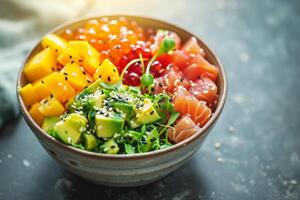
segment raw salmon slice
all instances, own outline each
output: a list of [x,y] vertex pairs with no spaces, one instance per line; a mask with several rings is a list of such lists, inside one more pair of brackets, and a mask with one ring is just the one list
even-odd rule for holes
[[197,54],[203,56],[204,58],[205,54],[204,50],[200,47],[196,38],[195,37],[191,37],[182,47],[182,50],[186,52],[187,53]]
[[156,94],[163,92],[166,93],[173,93],[175,89],[179,86],[182,86],[188,89],[190,87],[190,83],[184,77],[183,79],[183,74],[178,70],[174,69],[176,68],[172,68],[168,70],[163,77],[156,78],[155,81],[154,90]]
[[192,84],[189,90],[190,93],[194,96],[200,101],[204,101],[208,103],[208,106],[212,109],[214,109],[216,104],[216,101],[218,96],[217,91],[217,87],[215,83],[211,80],[208,78],[201,78],[201,79]]
[[191,64],[184,69],[183,71],[184,77],[188,79],[189,80],[195,81],[201,78],[202,77],[208,77],[215,82],[216,82],[217,79],[219,74],[219,69],[213,65],[211,64],[201,56],[200,55],[196,55],[191,61]]
[[210,108],[208,107],[204,101],[200,101],[190,94],[186,89],[182,87],[178,87],[173,102],[174,100],[174,106],[175,110],[183,114],[190,116],[193,121],[198,125],[200,125],[200,127],[203,127],[207,122],[211,116],[212,113]]
[[196,126],[193,120],[189,117],[185,115],[183,117],[178,120],[177,121],[173,128],[168,129],[168,138],[172,141],[176,143],[180,142],[186,139],[196,133],[200,128]]

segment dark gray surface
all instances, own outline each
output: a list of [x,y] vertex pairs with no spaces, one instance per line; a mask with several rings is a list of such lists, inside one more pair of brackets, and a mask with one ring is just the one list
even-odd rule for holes
[[[200,35],[217,54],[225,66],[229,83],[229,89],[228,100],[221,118],[203,146],[189,162],[182,167],[159,182],[141,187],[128,189],[110,188],[95,185],[69,173],[47,155],[41,147],[25,123],[23,119],[16,120],[0,132],[0,199],[77,199],[81,198],[90,199],[172,199],[176,200],[187,199],[300,199],[300,148],[299,121],[300,73],[300,38],[300,2],[296,0],[242,1],[223,0],[211,1],[195,1],[175,1],[169,4],[149,3],[143,8],[148,15],[157,16],[184,27]],[[219,141],[221,146],[218,150],[215,146]],[[128,9],[129,14],[133,9],[137,9],[133,6],[132,10]]]

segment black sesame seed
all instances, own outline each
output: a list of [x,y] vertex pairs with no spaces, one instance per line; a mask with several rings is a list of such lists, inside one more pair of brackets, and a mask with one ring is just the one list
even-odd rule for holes
[[114,48],[116,49],[120,49],[121,47],[121,45],[117,44],[119,45],[115,45]]
[[84,89],[85,89],[89,86],[85,86]]
[[63,74],[67,76],[69,74],[65,72]]
[[44,82],[45,81],[41,80],[41,83],[44,84]]
[[81,72],[85,75],[87,73],[84,71]]
[[154,111],[151,111],[150,115],[153,115],[154,113]]
[[68,77],[65,77],[66,82],[68,79]]
[[115,71],[117,70],[113,69],[114,72],[117,72]]
[[53,94],[50,94],[50,98],[53,98]]
[[100,80],[101,79],[101,75],[99,75]]
[[89,83],[91,83],[91,81],[89,80],[86,81]]
[[184,78],[182,76],[180,80],[182,83],[184,80]]
[[52,67],[52,71],[55,71],[55,69],[56,68]]
[[107,79],[108,82],[112,81],[111,80],[110,76],[108,76]]
[[48,101],[47,98],[44,102],[45,105]]
[[71,61],[71,65],[72,64],[76,61]]
[[114,149],[115,147],[115,145],[113,145],[112,144],[111,149]]
[[55,52],[58,52],[58,49],[55,49]]
[[159,83],[158,85],[159,87],[163,87],[162,83]]
[[72,59],[72,56],[70,54],[69,58]]

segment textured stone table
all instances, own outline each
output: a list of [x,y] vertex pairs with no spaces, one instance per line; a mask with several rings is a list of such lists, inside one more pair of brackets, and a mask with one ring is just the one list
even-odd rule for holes
[[126,199],[130,200],[141,199],[238,199],[300,199],[300,136],[299,132],[300,124],[300,108],[299,104],[300,94],[300,66],[300,38],[300,2],[296,0],[250,0],[176,1],[161,3],[157,1],[143,2],[135,0],[130,4],[118,1],[113,6],[108,1],[104,1],[103,6],[100,10],[104,13],[119,12],[145,14],[170,21],[186,28],[201,36],[217,54],[225,66],[229,82],[229,91],[227,104],[217,125],[211,133],[202,148],[182,167],[159,182],[141,187],[128,189],[120,188],[108,188],[92,184],[70,173],[49,157],[39,144],[21,117],[1,130],[0,139],[0,199],[20,199],[24,200],[47,199]]

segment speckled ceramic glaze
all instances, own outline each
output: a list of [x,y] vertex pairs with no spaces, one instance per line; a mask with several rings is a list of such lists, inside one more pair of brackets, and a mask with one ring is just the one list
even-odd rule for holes
[[[220,68],[220,74],[218,82],[219,94],[219,102],[216,110],[209,122],[196,134],[182,142],[165,149],[141,154],[125,155],[111,155],[95,153],[81,150],[64,144],[51,137],[38,126],[30,116],[19,94],[18,99],[21,111],[26,121],[39,141],[46,150],[54,159],[58,161],[73,173],[91,181],[97,183],[110,186],[121,186],[126,187],[142,185],[158,180],[179,167],[191,157],[200,147],[215,124],[221,112],[225,102],[227,87],[226,79],[223,67],[212,51],[198,38],[199,43],[206,53],[208,61],[216,66]],[[165,29],[174,31],[181,37],[182,41],[186,41],[190,37],[194,35],[180,28],[165,22],[149,18],[133,16],[124,16],[131,20],[136,20],[142,27],[151,27],[157,29]],[[39,42],[28,55],[21,68],[18,76],[17,89],[25,85],[27,81],[22,73],[24,65],[35,53],[41,49]],[[85,23],[91,18],[80,19],[57,28],[51,32],[56,33],[60,33],[67,28],[75,29]],[[120,16],[106,16],[111,19],[121,17]],[[92,18],[101,18],[102,16]]]

